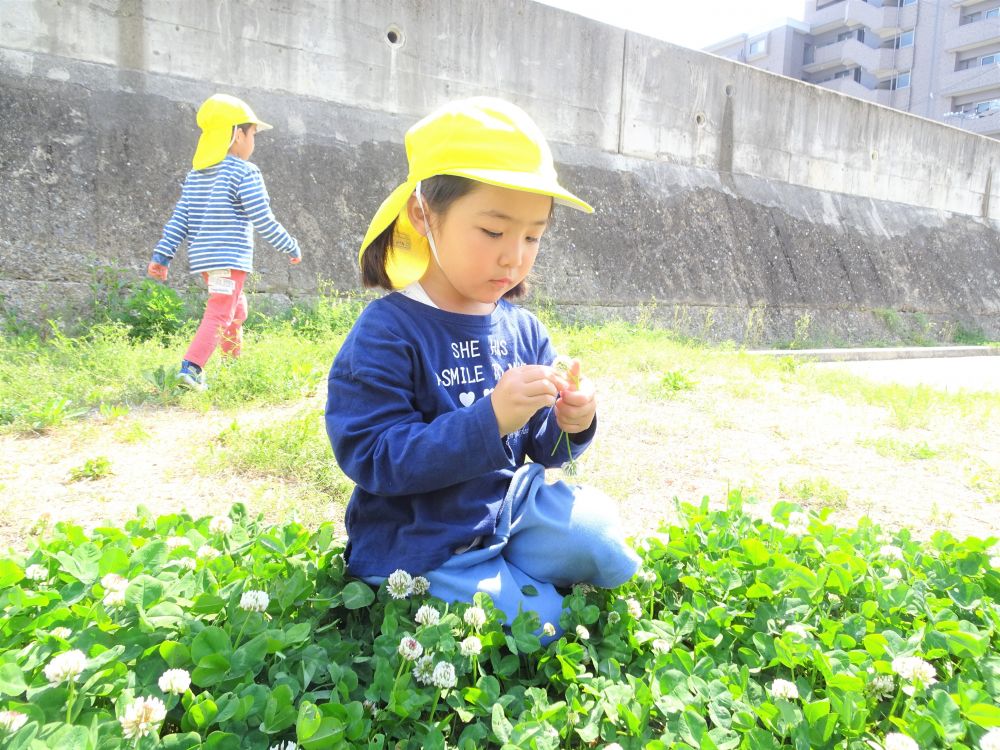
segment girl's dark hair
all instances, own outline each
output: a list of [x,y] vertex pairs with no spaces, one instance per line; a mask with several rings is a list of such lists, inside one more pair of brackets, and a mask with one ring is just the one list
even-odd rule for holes
[[[396,220],[395,218],[390,225],[370,243],[362,255],[361,268],[362,283],[367,289],[376,287],[391,291],[393,286],[386,270],[386,262],[393,252],[392,241]],[[421,194],[433,212],[443,216],[455,201],[473,191],[480,184],[475,181],[464,177],[450,175],[437,175],[421,181]],[[527,292],[527,282],[523,281],[503,295],[504,299],[515,300],[524,297]]]
[[245,133],[243,134],[248,134],[251,126],[256,123],[242,123],[235,126]]

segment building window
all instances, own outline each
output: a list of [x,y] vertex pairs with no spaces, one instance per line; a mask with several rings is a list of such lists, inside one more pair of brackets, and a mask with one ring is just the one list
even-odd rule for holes
[[997,56],[998,55],[994,54],[983,56],[980,60],[980,65],[985,66],[992,65],[996,63]]
[[753,56],[760,55],[766,53],[767,46],[767,42],[766,38],[761,38],[752,41],[749,46],[749,50],[748,55]]
[[994,8],[986,11],[984,17],[987,19],[996,18],[1000,17],[1000,7]]
[[914,4],[918,1],[916,0],[901,0],[900,5],[902,6],[906,6]]
[[900,90],[909,87],[910,83],[910,72],[908,71],[900,74],[891,80],[890,89],[893,90]]
[[895,38],[894,47],[897,49],[905,48],[913,46],[914,40],[914,32],[910,30]]

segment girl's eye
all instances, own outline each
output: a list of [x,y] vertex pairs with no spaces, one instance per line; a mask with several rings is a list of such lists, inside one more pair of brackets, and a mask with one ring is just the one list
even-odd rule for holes
[[527,242],[534,244],[535,244],[539,243],[540,239],[540,237],[535,237],[529,236],[525,238]]
[[483,233],[492,239],[497,239],[502,236],[502,232],[495,232],[482,228]]

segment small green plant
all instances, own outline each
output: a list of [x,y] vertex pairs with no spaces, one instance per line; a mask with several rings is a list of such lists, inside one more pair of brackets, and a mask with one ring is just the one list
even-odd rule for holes
[[660,378],[656,386],[656,392],[660,397],[669,398],[681,391],[690,390],[694,388],[697,382],[689,376],[687,371],[678,369],[666,371]]
[[115,429],[114,436],[118,442],[129,444],[144,442],[152,436],[140,421],[130,421],[120,425]]
[[128,406],[120,404],[109,404],[102,402],[99,407],[99,412],[102,418],[107,422],[113,422],[118,420],[127,415],[130,411]]
[[779,482],[779,488],[784,495],[795,499],[807,505],[833,509],[842,509],[846,507],[848,496],[847,491],[833,484],[824,477],[799,480],[790,486]]
[[86,460],[83,465],[72,469],[69,474],[69,481],[74,482],[85,480],[93,481],[112,475],[111,462],[106,456],[99,456],[94,458]]
[[175,402],[180,396],[184,392],[178,381],[176,367],[161,365],[155,369],[142,372],[144,379],[153,386],[157,398],[163,405]]
[[794,337],[791,343],[790,348],[794,349],[799,348],[804,348],[809,340],[810,335],[811,317],[807,311],[797,318],[795,322],[795,330]]
[[121,320],[128,325],[132,336],[140,340],[149,340],[170,335],[180,330],[185,322],[184,312],[185,306],[179,294],[171,288],[148,279],[140,283],[125,301]]
[[874,449],[880,456],[905,460],[926,460],[934,458],[940,455],[942,451],[931,447],[926,441],[911,443],[888,437],[883,437],[876,439],[867,439],[859,441],[860,445]]
[[29,409],[23,417],[32,430],[39,432],[60,426],[67,421],[86,414],[89,409],[74,407],[70,399],[62,397],[53,397]]

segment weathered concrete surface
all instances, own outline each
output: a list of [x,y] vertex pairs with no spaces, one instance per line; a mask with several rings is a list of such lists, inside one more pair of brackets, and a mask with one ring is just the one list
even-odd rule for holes
[[[1000,161],[1000,143],[700,53],[688,51],[521,0],[479,2],[401,0],[172,3],[165,0],[4,0],[0,24],[0,290],[9,308],[29,318],[87,296],[96,268],[107,264],[138,280],[178,193],[197,139],[194,117],[198,103],[217,89],[245,96],[276,131],[261,135],[254,158],[264,173],[276,214],[301,241],[307,260],[295,269],[263,243],[257,247],[258,290],[278,300],[314,293],[324,278],[341,290],[357,289],[356,250],[371,213],[406,173],[401,134],[417,117],[448,98],[475,93],[504,95],[526,107],[552,137],[563,182],[599,208],[594,217],[561,210],[537,265],[535,289],[569,315],[587,319],[624,316],[654,319],[693,335],[757,345],[806,338],[844,344],[917,338],[947,341],[958,328],[1000,339],[1000,187],[991,178]],[[172,283],[182,283],[184,257],[174,263]],[[388,44],[390,30],[405,42]]]

